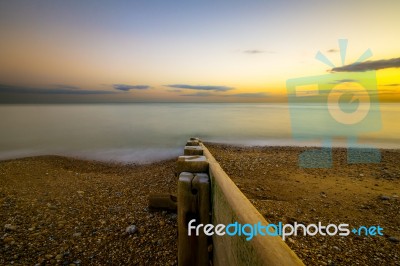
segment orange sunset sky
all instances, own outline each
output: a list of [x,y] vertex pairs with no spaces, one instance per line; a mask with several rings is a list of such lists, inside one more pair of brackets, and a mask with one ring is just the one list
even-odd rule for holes
[[[351,72],[376,71],[379,99],[383,101],[400,101],[400,37],[399,33],[400,17],[400,1],[186,1],[26,1],[0,1],[0,103],[39,102],[272,102],[287,101],[286,83],[288,79],[329,74],[333,67],[314,58],[319,51],[342,73],[347,72],[351,81]],[[348,39],[345,61],[342,65],[338,39]],[[350,67],[368,48],[373,54],[356,68]]]

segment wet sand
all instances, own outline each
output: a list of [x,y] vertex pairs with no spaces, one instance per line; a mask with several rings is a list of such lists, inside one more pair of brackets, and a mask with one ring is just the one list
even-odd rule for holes
[[[169,212],[153,212],[148,209],[148,194],[155,192],[165,192],[176,193],[175,159],[144,165],[123,165],[81,160],[56,156],[42,156],[0,162],[0,265],[43,265],[48,263],[62,265],[177,265],[177,237],[176,214]],[[208,143],[207,147],[234,181],[267,220],[274,223],[281,221],[285,223],[301,222],[306,223],[347,223],[352,226],[379,225],[384,228],[384,236],[312,237],[297,236],[288,238],[287,243],[307,265],[399,265],[400,253],[400,216],[400,150],[382,150],[382,163],[348,165],[346,161],[346,150],[334,149],[334,167],[326,169],[302,169],[297,166],[297,155],[306,148],[284,147],[237,147]]]

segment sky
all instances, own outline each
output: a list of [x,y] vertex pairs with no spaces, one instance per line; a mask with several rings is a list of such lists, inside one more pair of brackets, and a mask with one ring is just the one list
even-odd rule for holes
[[[330,75],[332,88],[341,81],[341,87],[356,88],[362,73],[372,74],[375,78],[373,82],[368,82],[364,92],[378,95],[380,101],[400,101],[400,95],[400,1],[372,1],[368,0],[350,1],[330,1],[314,0],[300,1],[222,0],[218,1],[198,0],[177,1],[153,0],[140,1],[72,0],[67,1],[49,0],[24,1],[16,0],[10,1],[0,0],[0,103],[46,102],[50,103],[79,102],[284,102],[295,92],[290,90],[287,84],[298,79]],[[359,63],[354,64],[366,51],[366,55]]]

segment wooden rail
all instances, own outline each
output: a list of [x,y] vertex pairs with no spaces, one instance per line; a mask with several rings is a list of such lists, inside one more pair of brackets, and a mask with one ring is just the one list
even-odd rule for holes
[[[213,245],[213,265],[304,265],[294,252],[293,252],[279,236],[263,236],[257,235],[250,241],[246,241],[245,236],[218,236],[214,235],[212,239]],[[242,224],[256,224],[260,221],[265,227],[268,223],[224,171],[206,147],[201,142],[203,148],[203,152],[209,163],[209,174],[211,181],[211,192],[212,222],[214,225],[219,224],[229,224],[235,222]]]
[[[267,226],[268,223],[224,171],[203,143],[196,138],[191,138],[187,143],[185,149],[185,155],[179,157],[177,162],[178,190],[178,265],[198,266],[209,265],[209,260],[216,266],[234,265],[305,265],[279,236],[269,236],[255,235],[248,242],[245,235],[213,235],[211,239],[203,233],[197,236],[188,233],[188,221],[194,218],[200,224],[212,223],[214,226],[220,224],[226,225],[234,223]],[[212,242],[212,256],[210,252],[210,242]]]

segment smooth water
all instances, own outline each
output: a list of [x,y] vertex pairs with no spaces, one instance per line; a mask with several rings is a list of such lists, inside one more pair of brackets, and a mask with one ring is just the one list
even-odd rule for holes
[[[292,111],[298,109],[306,112],[303,135],[309,140],[301,141],[292,138],[298,133],[292,132],[292,122],[288,104],[200,103],[136,103],[134,104],[73,104],[55,105],[0,105],[0,159],[14,158],[33,155],[55,154],[81,157],[90,159],[125,162],[146,162],[178,156],[183,153],[183,147],[188,137],[197,136],[207,141],[249,145],[309,145],[316,146],[321,145],[321,138],[334,129],[336,123],[324,123],[316,133],[315,124],[321,122],[320,114],[326,106],[322,104],[305,104],[291,107]],[[363,142],[386,148],[400,148],[400,104],[381,104],[380,109],[382,129],[371,133],[359,133]],[[337,147],[346,145],[345,136],[338,136],[334,143]]]

